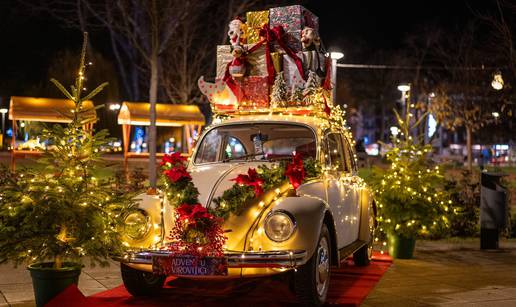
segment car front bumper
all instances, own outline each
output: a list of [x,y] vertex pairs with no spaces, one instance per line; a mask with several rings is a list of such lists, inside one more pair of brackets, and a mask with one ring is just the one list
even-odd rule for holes
[[[248,252],[226,251],[223,256],[227,259],[228,268],[266,268],[289,269],[295,268],[307,261],[306,260],[307,252],[304,250],[283,250],[279,251],[252,251]],[[173,256],[172,252],[161,250],[147,250],[141,251],[129,252],[123,256],[119,257],[115,257],[115,260],[126,264],[143,265],[152,265],[153,261],[153,257],[166,257]]]

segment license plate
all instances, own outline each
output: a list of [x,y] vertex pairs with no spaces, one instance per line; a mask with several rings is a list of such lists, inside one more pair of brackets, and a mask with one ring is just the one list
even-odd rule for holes
[[175,255],[173,256],[155,256],[152,258],[153,262],[153,272],[162,275],[173,275],[196,276],[225,276],[228,274],[227,269],[227,258],[215,258],[213,257],[197,258],[193,256],[185,255]]

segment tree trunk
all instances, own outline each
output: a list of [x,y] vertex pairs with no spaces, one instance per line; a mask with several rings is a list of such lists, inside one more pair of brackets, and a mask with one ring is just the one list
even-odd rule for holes
[[54,258],[54,264],[53,268],[57,269],[61,269],[62,267],[63,262],[62,259],[61,255],[56,255]]
[[148,144],[149,156],[149,178],[150,188],[155,189],[157,180],[156,167],[157,163],[156,162],[156,107],[158,88],[158,55],[156,50],[151,56],[150,62],[151,70],[150,87],[149,91],[150,113],[150,120]]
[[469,171],[472,171],[472,131],[471,127],[466,126],[466,133],[467,151],[467,166]]

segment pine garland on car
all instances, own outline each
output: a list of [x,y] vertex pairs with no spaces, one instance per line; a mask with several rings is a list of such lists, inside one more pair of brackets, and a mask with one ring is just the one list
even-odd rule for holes
[[225,240],[221,226],[222,220],[211,213],[199,203],[198,198],[199,194],[198,190],[192,182],[191,177],[186,168],[186,158],[182,157],[179,153],[174,153],[170,155],[165,155],[161,163],[162,173],[165,179],[166,194],[170,204],[175,207],[176,220],[170,236],[175,242],[168,248],[177,253],[184,253],[195,256],[200,258],[208,256],[219,257],[223,255],[223,247]]
[[[229,189],[223,192],[221,196],[213,200],[217,206],[215,214],[226,219],[231,214],[239,215],[244,208],[254,199],[259,196],[265,191],[269,191],[277,187],[289,179],[291,183],[296,189],[299,182],[318,177],[321,171],[319,164],[312,158],[302,159],[300,155],[294,155],[292,163],[286,163],[286,161],[282,161],[278,164],[271,167],[262,164],[255,169],[250,168],[247,175],[240,175],[232,180],[237,182]],[[289,177],[288,170],[290,165],[291,170],[294,165],[298,166],[300,172],[292,173]],[[254,188],[255,184],[261,180],[260,186],[263,191]]]
[[162,173],[165,180],[165,192],[170,204],[175,207],[176,215],[175,224],[171,232],[171,237],[174,242],[169,248],[175,252],[193,255],[199,258],[209,256],[219,257],[223,255],[223,246],[226,239],[223,234],[222,223],[232,214],[239,215],[246,206],[265,192],[276,188],[288,180],[294,189],[309,179],[318,177],[321,172],[321,166],[312,158],[302,159],[301,155],[294,154],[291,162],[281,161],[271,167],[262,164],[256,168],[249,168],[247,174],[241,174],[231,180],[236,182],[230,189],[224,191],[223,195],[213,200],[217,205],[217,209],[209,210],[203,207],[198,200],[199,192],[193,183],[190,175],[186,169],[186,159],[176,152],[170,155],[165,155],[161,163]]

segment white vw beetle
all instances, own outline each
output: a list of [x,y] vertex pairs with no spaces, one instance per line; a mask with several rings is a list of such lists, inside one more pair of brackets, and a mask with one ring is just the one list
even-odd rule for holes
[[[313,178],[305,182],[294,191],[288,183],[269,192],[256,204],[247,206],[241,214],[230,216],[223,225],[227,240],[224,253],[228,273],[224,275],[205,274],[183,275],[179,276],[193,279],[242,278],[285,274],[301,302],[310,305],[321,305],[325,301],[330,281],[330,266],[339,266],[341,261],[352,255],[356,265],[366,265],[370,262],[375,213],[374,203],[369,189],[357,175],[357,168],[349,132],[341,127],[333,127],[325,117],[296,115],[258,114],[236,116],[208,127],[201,136],[189,162],[188,169],[200,194],[199,198],[203,206],[216,209],[213,200],[234,184],[231,180],[252,167],[277,163],[274,157],[288,155],[295,151],[305,157],[310,157],[319,162],[323,170],[318,178]],[[128,291],[135,296],[152,294],[161,289],[166,277],[153,273],[153,258],[166,256],[168,252],[161,248],[169,242],[168,236],[174,221],[173,208],[160,196],[142,195],[138,211],[126,216],[126,244],[133,248],[131,252],[120,258],[123,281]]]

